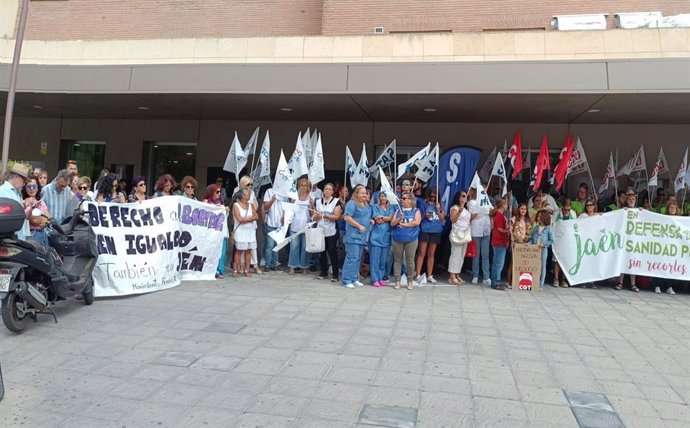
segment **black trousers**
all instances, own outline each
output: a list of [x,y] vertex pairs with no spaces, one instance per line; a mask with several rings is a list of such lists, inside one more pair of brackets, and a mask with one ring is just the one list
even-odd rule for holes
[[339,236],[337,229],[335,234],[331,236],[325,237],[325,244],[326,250],[320,254],[320,264],[321,276],[328,276],[328,259],[330,259],[330,264],[332,268],[332,278],[338,278],[338,274],[339,266],[337,250],[337,244]]

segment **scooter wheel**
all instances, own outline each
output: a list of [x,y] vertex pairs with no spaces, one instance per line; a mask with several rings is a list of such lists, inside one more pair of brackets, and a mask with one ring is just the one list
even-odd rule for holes
[[20,317],[17,311],[16,303],[23,300],[13,292],[2,302],[1,314],[4,325],[11,331],[15,333],[20,333],[24,330],[29,318],[27,315]]
[[92,288],[90,291],[86,292],[87,291],[82,292],[83,300],[83,301],[85,305],[89,305],[93,304],[94,300],[94,292]]

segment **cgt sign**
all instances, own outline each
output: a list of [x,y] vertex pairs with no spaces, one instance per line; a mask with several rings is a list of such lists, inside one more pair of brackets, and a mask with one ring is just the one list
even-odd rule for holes
[[[481,150],[472,147],[463,146],[450,149],[444,152],[439,161],[439,191],[441,198],[441,204],[445,212],[448,213],[452,205],[456,202],[455,198],[457,193],[461,190],[465,190],[469,187],[481,155]],[[436,179],[435,175],[428,181],[435,185]]]

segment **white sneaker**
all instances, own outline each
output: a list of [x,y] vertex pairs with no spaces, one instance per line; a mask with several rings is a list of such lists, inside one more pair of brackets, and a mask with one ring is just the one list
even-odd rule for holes
[[481,282],[485,285],[491,285],[491,281],[490,279],[486,279]]
[[478,284],[478,277],[473,277],[471,281],[472,284]]
[[347,284],[342,284],[343,287],[348,288],[355,288],[355,285],[351,283]]
[[669,286],[667,290],[667,294],[671,295],[675,295],[676,294],[672,287]]
[[362,287],[365,285],[358,280],[353,282],[353,285],[358,287]]
[[263,259],[261,259],[259,263],[260,268],[261,267],[265,267],[265,260]]
[[428,282],[432,284],[437,284],[437,282],[433,276],[428,276],[427,279]]
[[654,292],[657,294],[661,294],[661,292],[660,287],[656,286],[658,287],[655,287]]

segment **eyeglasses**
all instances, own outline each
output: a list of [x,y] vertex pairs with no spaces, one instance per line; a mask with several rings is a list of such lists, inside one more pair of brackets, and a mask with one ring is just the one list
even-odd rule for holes
[[25,186],[25,188],[28,190],[36,190],[38,189],[38,185],[34,184],[30,184]]
[[79,190],[88,190],[88,186],[79,186]]
[[253,186],[253,183],[248,183],[245,185],[249,186]]
[[221,193],[220,190],[218,190],[214,192],[216,193],[214,194],[220,194]]
[[137,184],[137,187],[145,186],[147,184],[144,182],[139,182],[141,183]]
[[465,198],[467,197],[467,194],[461,194],[460,197]]
[[192,185],[188,185],[190,184],[184,186],[186,187],[184,188],[189,189],[194,189],[194,186]]
[[592,207],[595,205],[593,204],[589,203],[585,205],[588,207]]

